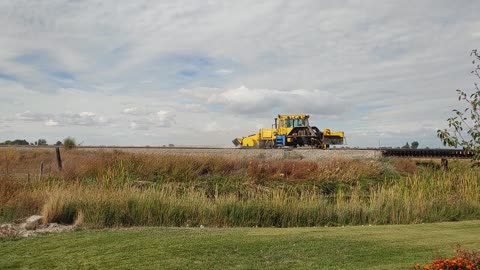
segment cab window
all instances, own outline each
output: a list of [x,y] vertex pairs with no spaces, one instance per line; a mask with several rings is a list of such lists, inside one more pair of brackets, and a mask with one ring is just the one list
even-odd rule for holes
[[287,119],[286,122],[286,127],[291,128],[289,127],[293,127],[293,123],[294,125],[293,120],[294,119]]
[[294,127],[306,126],[304,124],[304,123],[303,119],[295,119],[294,122]]

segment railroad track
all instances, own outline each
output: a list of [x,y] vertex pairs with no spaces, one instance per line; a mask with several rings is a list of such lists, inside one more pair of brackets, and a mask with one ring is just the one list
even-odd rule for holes
[[[332,148],[325,150],[309,148],[308,146],[303,148],[280,148],[268,149],[268,151],[327,151],[378,151],[382,156],[389,157],[407,157],[430,158],[459,159],[471,159],[475,154],[473,151],[469,151],[456,149],[410,149],[388,148]],[[204,147],[182,146],[171,147],[155,146],[78,146],[79,149],[136,149],[154,149],[177,150],[237,150],[242,151],[259,150],[255,148],[246,148],[244,149],[228,147]],[[55,148],[55,146],[16,146],[19,148],[44,149]]]
[[416,157],[439,158],[452,159],[471,158],[476,154],[472,151],[461,150],[455,149],[382,149],[382,156],[403,157]]

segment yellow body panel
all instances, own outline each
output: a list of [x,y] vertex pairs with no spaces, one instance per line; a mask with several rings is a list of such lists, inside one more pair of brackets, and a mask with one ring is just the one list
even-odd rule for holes
[[239,139],[239,141],[242,147],[254,147],[258,145],[259,138],[258,134],[255,134]]
[[261,141],[265,142],[269,142],[271,141],[273,146],[273,142],[275,139],[275,135],[276,129],[273,129],[261,128],[257,134],[253,134],[249,136],[237,139],[241,146],[244,147],[258,147]]
[[344,132],[340,131],[341,132],[332,132],[330,129],[326,128],[323,131],[323,136],[326,137],[338,137],[342,138],[346,137],[344,136]]
[[277,134],[280,135],[288,135],[292,131],[294,127],[291,122],[291,120],[302,121],[303,121],[303,123],[307,122],[308,124],[308,121],[309,115],[299,114],[297,115],[278,115],[277,122],[278,120]]
[[274,129],[270,129],[262,128],[260,131],[260,139],[266,139],[264,140],[272,139],[272,141],[275,137],[275,135],[274,134],[276,130]]

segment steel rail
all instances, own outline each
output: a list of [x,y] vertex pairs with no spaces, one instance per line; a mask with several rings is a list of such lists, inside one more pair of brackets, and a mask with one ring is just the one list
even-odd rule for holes
[[[321,151],[379,151],[385,157],[415,157],[438,158],[446,158],[453,159],[470,158],[474,157],[475,153],[476,152],[456,149],[412,149],[390,148],[337,148],[321,149],[306,147],[302,147],[298,148],[279,148],[263,149],[270,151],[306,151],[310,150]],[[260,150],[257,148],[245,148],[223,147],[216,147],[202,146],[198,147],[192,146],[177,146],[173,147],[161,146],[78,146],[77,149],[121,149],[150,149],[154,150],[158,149],[167,150],[236,150],[241,151]],[[28,146],[13,146],[18,148],[33,149],[52,149],[57,146]],[[12,146],[0,145],[0,148],[5,147],[12,147]]]

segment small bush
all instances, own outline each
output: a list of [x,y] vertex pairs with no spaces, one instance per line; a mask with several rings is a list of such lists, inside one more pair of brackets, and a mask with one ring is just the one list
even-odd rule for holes
[[76,147],[76,143],[75,139],[71,137],[67,137],[66,139],[65,137],[63,144],[65,149],[72,149]]
[[476,265],[477,269],[480,269],[480,252],[470,251],[467,250],[457,246],[456,255],[458,257],[464,258],[472,262]]
[[435,260],[430,263],[426,265],[416,264],[412,269],[433,270],[441,270],[439,269],[448,270],[460,270],[464,269],[475,270],[480,270],[480,252],[469,251],[457,246],[456,255],[451,258],[442,258]]

